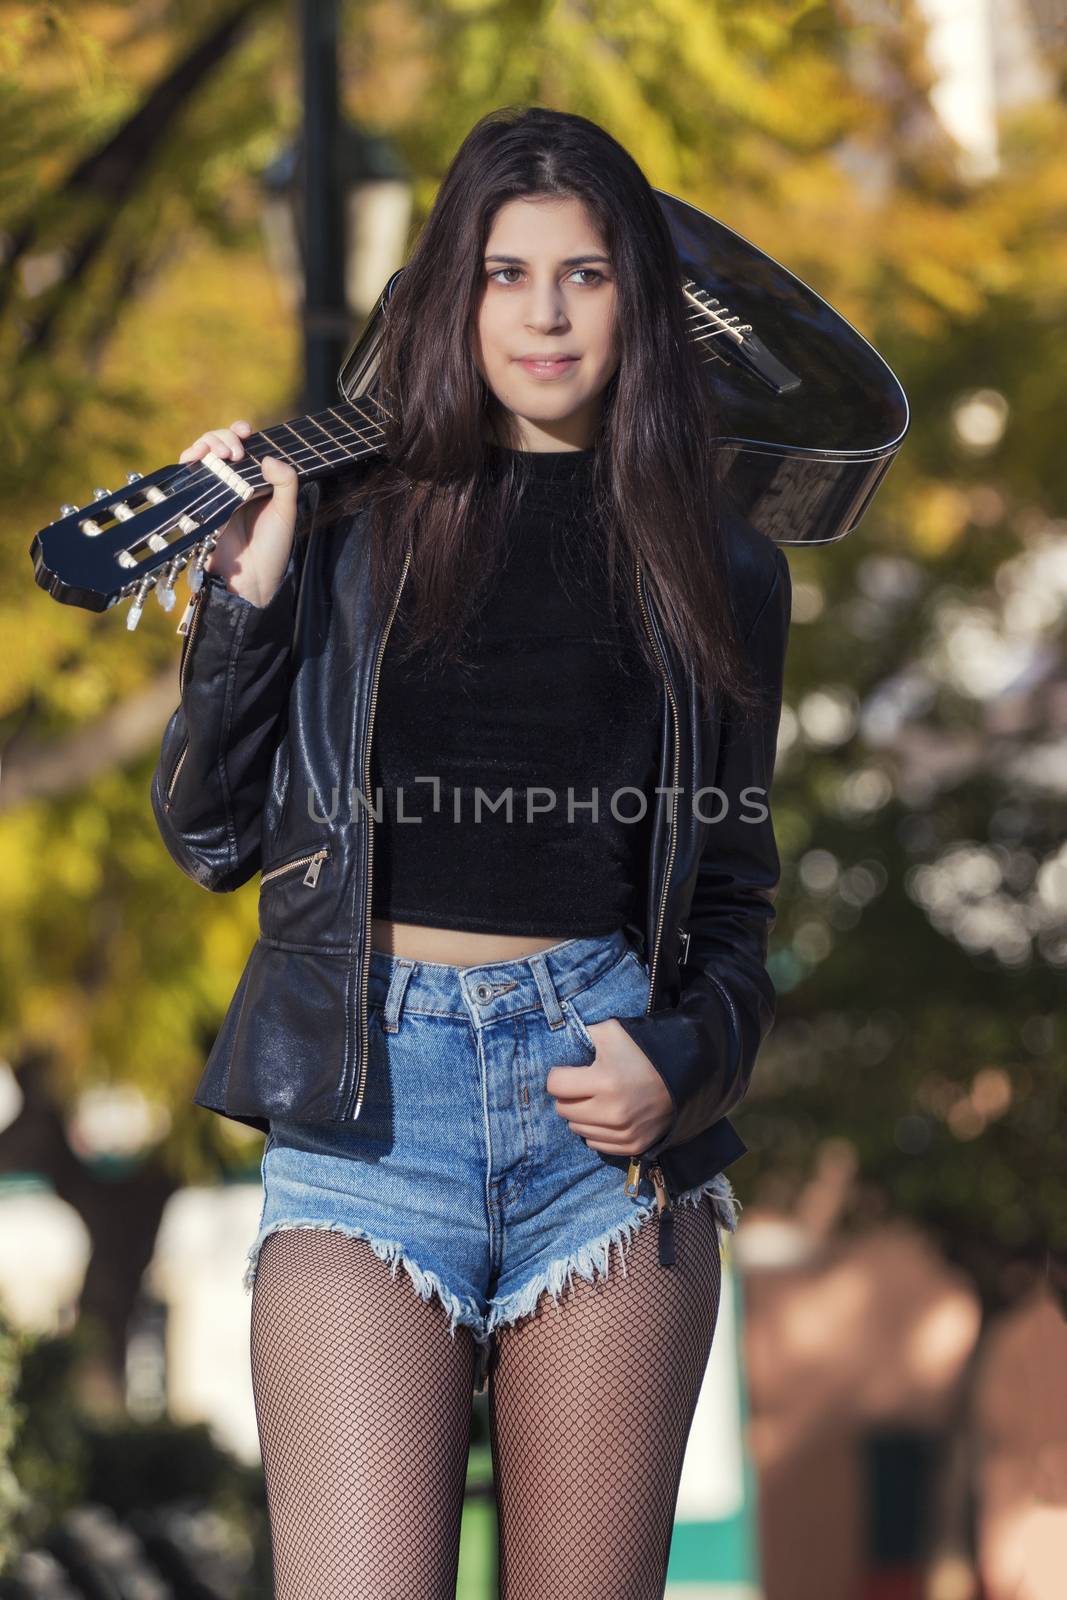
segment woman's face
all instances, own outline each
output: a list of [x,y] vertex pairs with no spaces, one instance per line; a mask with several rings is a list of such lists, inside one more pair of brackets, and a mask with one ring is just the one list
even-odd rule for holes
[[[535,451],[587,448],[591,443],[600,413],[602,393],[619,365],[615,328],[616,285],[607,250],[582,201],[554,196],[509,201],[497,211],[486,245],[473,349],[477,369],[502,405],[516,417],[523,448]],[[523,363],[529,357],[568,358],[545,368]]]

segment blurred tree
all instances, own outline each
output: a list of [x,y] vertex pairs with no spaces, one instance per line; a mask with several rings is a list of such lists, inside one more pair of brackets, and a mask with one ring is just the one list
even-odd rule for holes
[[[276,108],[270,73],[285,56],[286,21],[277,10],[242,4],[220,19],[215,7],[111,5],[85,13],[66,6],[0,7],[0,132],[7,157],[0,185],[0,348],[4,356],[0,484],[17,536],[1,551],[0,848],[3,859],[0,1025],[4,1048],[25,1096],[20,1114],[0,1137],[0,1171],[41,1171],[81,1214],[93,1241],[82,1306],[102,1323],[106,1345],[93,1388],[121,1405],[126,1324],[166,1200],[176,1187],[249,1163],[255,1135],[196,1116],[186,1099],[190,1072],[209,1047],[231,970],[254,934],[254,905],[205,901],[160,852],[146,801],[152,751],[177,697],[177,640],[159,612],[141,628],[138,649],[116,620],[57,605],[27,582],[29,537],[65,499],[85,504],[95,483],[170,460],[209,422],[247,412],[250,392],[284,412],[295,348],[259,247],[253,168],[262,160]],[[70,1115],[87,1087],[136,1084],[146,1099],[144,1147],[115,1154],[80,1148]],[[252,330],[281,322],[277,347],[265,349]],[[245,263],[236,320],[230,262]],[[243,380],[228,393],[214,374],[240,368]],[[215,392],[219,409],[204,413],[201,395]]]

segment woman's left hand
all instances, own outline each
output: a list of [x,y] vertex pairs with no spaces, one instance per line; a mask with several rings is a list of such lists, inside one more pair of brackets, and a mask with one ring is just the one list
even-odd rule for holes
[[546,1089],[556,1100],[556,1110],[591,1148],[609,1154],[633,1156],[641,1153],[665,1133],[673,1118],[673,1102],[664,1081],[643,1051],[635,1044],[616,1017],[586,1027],[598,1050],[594,1062],[587,1066],[555,1066],[546,1077]]

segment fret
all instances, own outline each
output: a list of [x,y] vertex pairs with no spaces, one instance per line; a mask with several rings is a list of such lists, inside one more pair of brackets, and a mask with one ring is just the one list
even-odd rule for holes
[[308,435],[313,428],[325,441],[329,451],[336,451],[339,444],[314,414],[289,421],[285,424],[302,444],[309,448],[323,461],[331,461],[334,457],[322,449],[321,443]]
[[359,408],[351,406],[346,406],[341,409],[359,418],[363,425],[362,430],[358,427],[353,430],[345,421],[338,409],[331,407],[328,414],[349,428],[363,448],[360,453],[378,448],[384,438],[384,430]]
[[276,455],[298,470],[301,464],[300,456],[302,452],[291,453],[291,445],[289,441],[282,442],[283,433],[292,431],[286,422],[260,431],[260,434],[245,441],[246,451],[252,442],[252,438],[264,438],[269,444],[271,448],[263,453]]

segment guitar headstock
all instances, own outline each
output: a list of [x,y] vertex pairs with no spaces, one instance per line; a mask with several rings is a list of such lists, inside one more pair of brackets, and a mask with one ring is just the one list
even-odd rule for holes
[[[148,595],[154,592],[164,610],[171,611],[176,599],[174,584],[184,570],[192,593],[202,585],[204,566],[217,541],[218,531],[241,505],[256,495],[256,486],[228,463],[210,453],[199,461],[165,466],[146,476],[130,472],[125,490],[96,489],[93,499],[82,507],[63,505],[60,517],[36,533],[30,545],[36,583],[59,601],[99,612],[130,598],[127,628],[136,628]],[[257,464],[249,457],[237,464],[247,470]],[[261,480],[261,492],[269,492],[269,485]]]
[[[86,506],[63,505],[58,519],[36,533],[30,545],[36,583],[61,602],[99,612],[129,598],[128,629],[136,628],[148,595],[153,592],[166,611],[174,607],[176,578],[185,570],[192,595],[202,587],[204,567],[224,525],[243,504],[272,492],[259,463],[268,453],[290,464],[302,481],[326,477],[365,457],[381,453],[383,434],[380,410],[369,396],[358,404],[339,403],[315,414],[296,417],[245,438],[242,456],[233,464],[210,451],[199,460],[165,466],[147,476],[129,472],[125,490],[98,489]],[[177,631],[187,631],[189,607]]]

